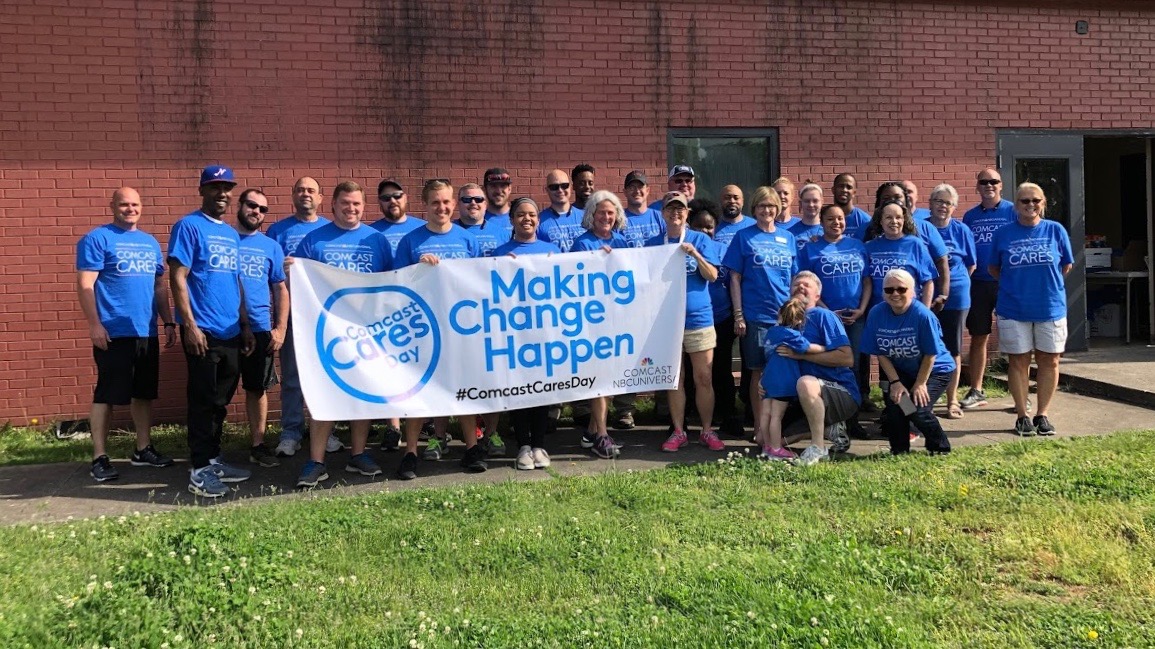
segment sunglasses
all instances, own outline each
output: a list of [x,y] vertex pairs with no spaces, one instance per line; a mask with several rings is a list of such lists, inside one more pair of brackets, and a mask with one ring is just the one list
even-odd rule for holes
[[1001,184],[1001,180],[997,179],[980,179],[977,181],[979,186],[996,186]]
[[908,291],[908,287],[904,286],[893,286],[891,287],[886,287],[882,290],[888,295],[894,294],[905,295]]
[[553,183],[546,186],[551,191],[557,191],[561,190],[568,191],[571,185],[570,183]]
[[1042,203],[1044,199],[1036,198],[1021,198],[1018,202],[1023,205],[1027,205],[1029,204],[1034,205],[1038,205]]
[[486,199],[484,197],[472,196],[466,196],[458,198],[460,203],[464,204],[480,204],[484,203]]
[[379,201],[398,201],[404,196],[404,192],[400,192],[387,193],[383,193],[379,195]]
[[267,214],[269,211],[269,207],[261,205],[253,201],[247,200],[244,203],[249,209],[258,211],[262,214]]

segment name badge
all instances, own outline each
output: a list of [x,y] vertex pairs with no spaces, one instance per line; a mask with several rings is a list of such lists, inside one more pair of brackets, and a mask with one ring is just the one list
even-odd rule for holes
[[779,243],[786,243],[786,239],[782,237],[776,236],[775,241]]

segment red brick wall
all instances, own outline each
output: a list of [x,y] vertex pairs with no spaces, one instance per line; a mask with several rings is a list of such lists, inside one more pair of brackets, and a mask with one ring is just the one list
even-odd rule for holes
[[[783,172],[828,183],[837,171],[854,170],[866,194],[881,180],[909,176],[925,189],[943,180],[959,186],[965,205],[973,200],[973,172],[994,160],[995,128],[1151,128],[1155,89],[1153,3],[1102,1],[1097,9],[1063,2],[874,2],[843,0],[772,0],[768,2],[625,2],[373,0],[254,1],[7,0],[0,15],[0,290],[0,423],[67,418],[87,412],[94,372],[74,292],[74,242],[108,217],[106,204],[113,188],[130,183],[145,197],[144,227],[166,244],[172,222],[196,206],[195,177],[201,165],[220,162],[234,166],[242,183],[267,188],[275,215],[289,212],[288,188],[299,174],[315,175],[326,189],[345,177],[372,184],[385,174],[416,182],[435,175],[476,182],[485,167],[499,163],[513,171],[516,191],[544,198],[542,179],[548,168],[591,162],[606,187],[637,166],[658,175],[664,167],[668,127],[780,127]],[[163,355],[162,421],[182,418],[183,359],[172,349]],[[1090,20],[1090,35],[1075,35],[1075,20]]]

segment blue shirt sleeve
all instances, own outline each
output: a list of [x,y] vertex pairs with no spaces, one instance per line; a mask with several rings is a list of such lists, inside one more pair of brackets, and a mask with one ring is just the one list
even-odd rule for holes
[[94,233],[89,233],[80,239],[77,245],[77,270],[84,271],[102,271],[104,267],[104,252],[102,242],[98,240]]
[[739,232],[730,243],[723,258],[723,265],[732,270],[741,274],[745,274],[745,261],[742,249],[742,242],[743,238]]
[[175,224],[170,236],[168,257],[174,259],[186,268],[190,268],[197,248],[196,233],[194,228],[190,226],[187,220],[181,220]]
[[837,348],[851,345],[850,341],[840,320],[831,312],[822,312],[821,330],[824,342],[822,344],[828,351]]

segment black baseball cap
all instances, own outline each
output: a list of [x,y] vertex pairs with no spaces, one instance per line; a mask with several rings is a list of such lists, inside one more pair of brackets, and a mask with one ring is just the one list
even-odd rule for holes
[[640,183],[643,185],[648,185],[648,180],[646,174],[640,170],[635,170],[628,173],[625,178],[624,186],[627,187],[632,183]]
[[400,182],[394,179],[384,179],[379,182],[377,189],[377,194],[379,195],[383,192],[385,188],[391,186],[395,187],[403,192],[405,191],[403,187]]
[[503,168],[495,167],[485,171],[483,175],[483,185],[487,185],[493,183],[511,183],[511,177],[508,171]]

